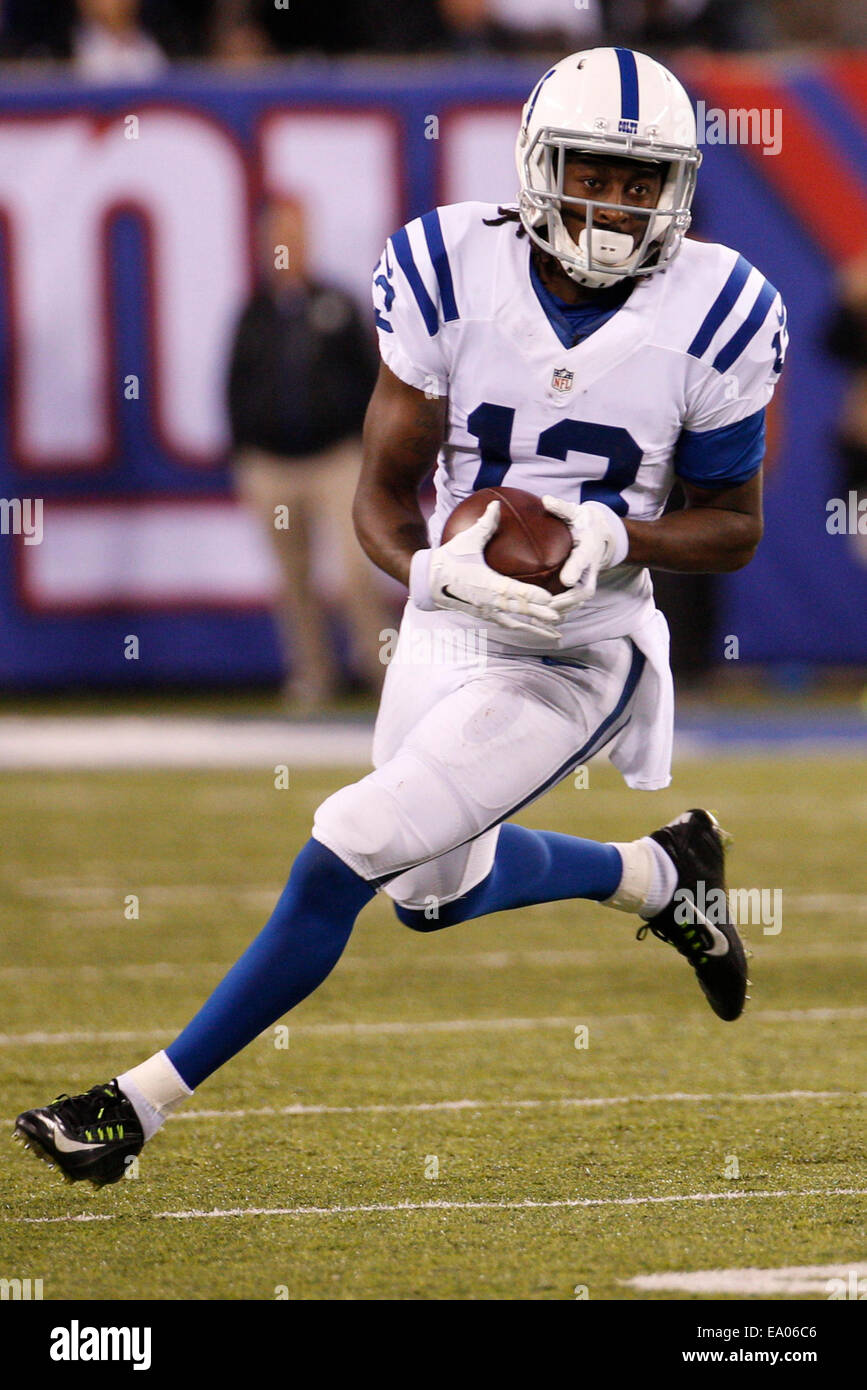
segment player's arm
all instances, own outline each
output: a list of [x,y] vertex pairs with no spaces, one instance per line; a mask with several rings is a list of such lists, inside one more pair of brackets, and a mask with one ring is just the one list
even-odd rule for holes
[[760,469],[752,478],[736,486],[720,489],[706,489],[681,479],[686,507],[653,521],[624,520],[629,543],[625,562],[669,571],[714,573],[739,570],[752,559],[763,533],[762,496],[762,474]]
[[428,545],[427,530],[417,497],[421,483],[434,466],[445,429],[447,402],[445,397],[429,397],[423,392],[403,382],[382,362],[365,419],[363,435],[363,462],[353,507],[353,520],[360,544],[374,564],[407,586],[412,555]]
[[553,637],[558,617],[547,591],[500,574],[486,564],[483,551],[499,522],[499,502],[493,502],[476,522],[444,545],[431,549],[418,498],[419,485],[434,464],[445,430],[447,398],[432,397],[402,381],[383,363],[365,420],[363,462],[353,508],[354,525],[361,545],[373,562],[409,588],[414,602],[420,609],[450,608],[477,619],[493,621],[506,628],[543,632]]
[[[737,359],[738,376],[728,377],[704,363],[694,369],[699,383],[690,389],[689,408],[673,453],[673,472],[683,487],[686,507],[653,520],[622,519],[598,501],[575,504],[552,498],[543,499],[547,508],[571,526],[574,548],[559,576],[567,590],[553,599],[554,606],[565,615],[594,595],[599,572],[626,563],[678,572],[711,573],[738,570],[751,561],[763,533],[762,500],[762,465],[765,449],[765,406],[770,398],[785,352],[785,313],[777,295],[777,311],[763,329],[764,339],[751,355]],[[729,396],[733,382],[737,393]]]
[[542,499],[548,510],[564,519],[572,532],[574,549],[559,575],[567,590],[553,599],[553,606],[565,615],[594,595],[599,572],[626,563],[679,572],[710,573],[734,571],[751,561],[763,533],[761,459],[764,437],[760,419],[745,422],[751,449],[757,449],[749,461],[750,476],[742,479],[703,486],[691,478],[679,477],[685,496],[685,508],[649,521],[620,518],[612,509],[597,501],[575,504],[551,497]]
[[724,572],[738,570],[750,562],[763,535],[762,471],[767,439],[767,409],[783,367],[788,339],[785,306],[775,287],[758,277],[756,297],[737,301],[724,331],[728,339],[722,348],[706,344],[698,356],[688,356],[682,427],[673,452],[673,470],[684,491],[685,507],[653,521],[625,520],[628,541],[627,562],[678,572]]

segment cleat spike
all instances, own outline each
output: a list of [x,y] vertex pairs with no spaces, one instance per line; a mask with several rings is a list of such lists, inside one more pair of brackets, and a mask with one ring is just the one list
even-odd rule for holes
[[[143,1144],[143,1133],[137,1116],[127,1096],[113,1082],[77,1096],[62,1095],[50,1106],[25,1112],[16,1121],[18,1136],[50,1170],[66,1181],[86,1180],[98,1188],[124,1177],[126,1156],[139,1153]],[[64,1133],[72,1142],[62,1147],[55,1141]],[[104,1126],[94,1125],[94,1115],[111,1121]]]

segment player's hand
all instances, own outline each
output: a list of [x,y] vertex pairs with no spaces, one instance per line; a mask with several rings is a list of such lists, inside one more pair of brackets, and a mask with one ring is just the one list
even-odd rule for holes
[[485,562],[483,551],[496,531],[499,521],[500,503],[493,500],[475,523],[438,548],[420,551],[413,557],[410,578],[410,592],[417,606],[428,609],[435,608],[453,609],[508,628],[546,634],[556,642],[560,639],[557,627],[560,617],[548,592],[540,587],[513,579],[497,572]]
[[541,499],[546,510],[566,522],[570,529],[573,541],[572,552],[560,571],[560,579],[567,591],[555,596],[551,602],[561,618],[582,605],[595,594],[599,572],[622,563],[628,553],[629,539],[622,521],[611,508],[602,503],[592,501],[576,504],[547,495]]

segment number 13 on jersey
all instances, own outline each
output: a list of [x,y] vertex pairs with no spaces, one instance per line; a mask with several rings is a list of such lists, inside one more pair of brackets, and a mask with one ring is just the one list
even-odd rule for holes
[[[629,508],[621,493],[634,483],[643,457],[642,451],[626,428],[566,418],[546,429],[539,436],[536,452],[540,456],[565,462],[571,451],[601,457],[608,464],[601,478],[584,482],[581,487],[580,501],[598,501],[608,506],[620,516],[626,515]],[[515,415],[514,408],[484,402],[468,415],[467,431],[478,439],[482,462],[473,484],[473,490],[500,485],[513,462],[510,451]]]

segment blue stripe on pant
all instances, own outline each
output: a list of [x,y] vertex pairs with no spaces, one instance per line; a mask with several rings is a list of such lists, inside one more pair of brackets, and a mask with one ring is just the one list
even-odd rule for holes
[[[634,695],[646,663],[646,656],[632,641],[632,658],[627,677],[616,705],[586,741],[529,794],[491,821],[468,840],[461,841],[461,844],[468,844],[504,821],[554,787],[576,767],[606,746],[629,722],[628,705]],[[404,865],[401,869],[370,881],[372,887],[381,888],[416,865]],[[449,849],[460,849],[460,845],[450,845]],[[439,855],[432,855],[430,859],[437,859]],[[591,845],[593,841],[581,841]]]

